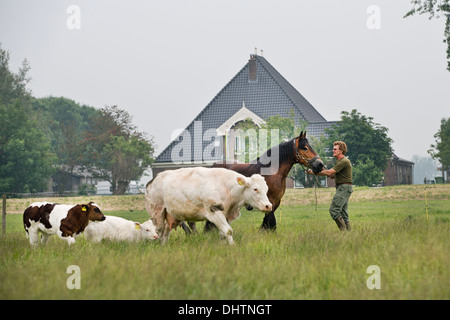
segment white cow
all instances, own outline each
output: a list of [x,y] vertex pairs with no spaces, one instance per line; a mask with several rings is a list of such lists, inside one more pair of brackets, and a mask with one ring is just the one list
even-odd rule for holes
[[141,224],[137,222],[114,216],[107,215],[105,220],[100,223],[92,223],[87,226],[84,232],[86,240],[90,241],[99,242],[104,239],[123,241],[131,241],[154,240],[158,238],[155,227],[151,219]]
[[149,182],[146,187],[145,203],[146,208],[154,223],[161,241],[165,243],[168,239],[171,229],[182,221],[189,222],[207,220],[213,223],[218,227],[221,237],[227,239],[229,244],[233,244],[232,229],[229,223],[240,216],[240,209],[245,203],[265,212],[270,212],[273,208],[267,197],[268,187],[263,177],[257,173],[249,178],[236,172],[221,168],[210,168],[198,167],[196,168],[184,168],[176,170],[170,170],[159,173],[156,178]]

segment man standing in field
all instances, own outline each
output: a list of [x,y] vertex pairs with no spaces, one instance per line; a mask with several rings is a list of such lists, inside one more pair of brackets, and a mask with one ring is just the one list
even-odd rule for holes
[[[329,209],[331,216],[341,231],[347,230],[350,231],[351,229],[348,213],[348,201],[353,191],[352,186],[352,166],[350,160],[345,155],[347,151],[347,146],[345,142],[341,141],[337,141],[333,143],[333,155],[337,160],[337,164],[331,169],[327,170],[323,170],[317,175],[328,176],[335,179],[336,185],[336,191]],[[307,169],[309,174],[314,174],[311,169]]]

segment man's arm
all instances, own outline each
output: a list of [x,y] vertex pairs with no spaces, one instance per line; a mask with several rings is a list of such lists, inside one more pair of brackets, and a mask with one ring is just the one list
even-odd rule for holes
[[[324,176],[328,176],[332,178],[334,178],[336,171],[334,169],[331,169],[327,170],[323,170],[316,175]],[[308,169],[307,172],[309,174],[314,175],[313,171],[310,169]]]

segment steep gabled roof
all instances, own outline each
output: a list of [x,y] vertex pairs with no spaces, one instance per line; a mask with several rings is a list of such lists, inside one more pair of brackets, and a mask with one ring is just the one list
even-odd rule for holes
[[[200,120],[202,133],[209,129],[217,129],[229,119],[245,105],[247,109],[263,119],[277,115],[288,117],[292,109],[296,118],[301,118],[317,128],[312,130],[323,131],[322,127],[328,127],[326,119],[262,56],[252,55],[250,60],[225,86],[185,129],[193,136],[194,129],[199,130],[198,122]],[[161,153],[156,159],[156,163],[171,162],[171,153],[174,146],[179,143],[179,139],[174,139]],[[201,159],[202,155],[195,156],[196,149],[192,148],[192,159]],[[203,142],[203,148],[210,142]],[[221,159],[202,159],[204,161]]]

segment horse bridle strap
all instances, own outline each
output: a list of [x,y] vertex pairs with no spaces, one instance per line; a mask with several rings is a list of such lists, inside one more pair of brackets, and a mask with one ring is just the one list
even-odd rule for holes
[[303,160],[307,161],[309,165],[312,165],[313,162],[320,158],[320,156],[318,155],[310,159],[307,158],[303,156],[299,153],[297,148],[296,147],[295,139],[293,145],[295,151],[297,163],[300,163],[300,160]]

